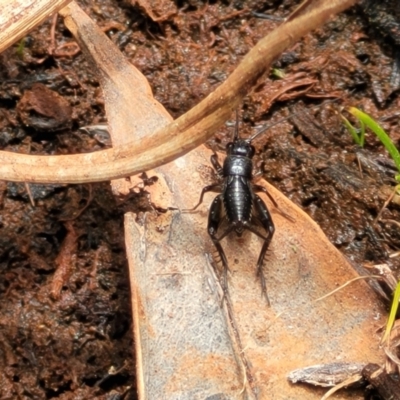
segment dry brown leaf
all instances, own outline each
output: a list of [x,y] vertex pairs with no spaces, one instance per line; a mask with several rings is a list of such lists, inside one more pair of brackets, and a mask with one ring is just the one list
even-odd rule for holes
[[[255,275],[256,262],[261,246],[260,240],[250,233],[242,242],[234,237],[223,241],[232,272],[229,277],[229,282],[233,308],[245,355],[251,366],[250,374],[255,381],[247,387],[247,395],[252,399],[252,392],[260,390],[260,399],[320,399],[321,391],[314,392],[312,388],[290,385],[285,378],[290,370],[311,365],[330,363],[336,361],[366,363],[382,360],[377,330],[383,322],[384,309],[377,303],[375,295],[364,281],[358,281],[329,297],[318,302],[314,301],[355,277],[356,273],[343,257],[331,244],[313,221],[275,189],[264,182],[282,210],[295,219],[293,223],[276,211],[266,197],[277,230],[266,263],[266,274],[271,306],[267,306],[261,295],[260,284]],[[244,382],[243,368],[238,354],[228,350],[235,347],[228,319],[220,305],[218,291],[209,269],[206,252],[214,252],[206,231],[208,207],[213,197],[210,193],[197,214],[182,214],[176,211],[162,216],[148,215],[144,225],[140,227],[135,223],[133,215],[126,215],[126,240],[130,262],[132,283],[138,321],[136,334],[143,363],[142,368],[143,387],[149,398],[156,398],[162,393],[173,399],[179,394],[190,400],[201,387],[202,398],[221,392],[229,398],[239,398]],[[201,187],[205,184],[195,167],[209,163],[210,151],[201,149],[161,168],[159,174],[165,177],[175,197],[172,205],[181,204],[187,208],[197,203]]]

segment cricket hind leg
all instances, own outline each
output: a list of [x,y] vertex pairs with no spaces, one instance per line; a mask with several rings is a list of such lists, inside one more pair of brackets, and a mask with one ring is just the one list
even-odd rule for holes
[[278,205],[276,201],[266,188],[264,186],[256,184],[253,184],[253,188],[254,192],[262,192],[267,195],[269,199],[270,199],[274,206],[279,212],[282,215],[290,221],[295,223],[295,219],[291,216],[282,210]]
[[[222,263],[223,268],[222,275],[222,284],[223,290],[225,295],[228,294],[228,289],[227,276],[229,268],[226,256],[221,244],[220,241],[226,236],[233,230],[234,230],[234,226],[228,226],[227,228],[220,237],[217,237],[218,229],[221,225],[224,219],[222,216],[222,195],[218,195],[214,200],[211,205],[209,214],[208,223],[208,233],[217,251]],[[217,270],[217,275],[220,275]]]
[[259,277],[261,284],[262,293],[265,297],[269,306],[270,304],[269,298],[268,296],[265,276],[263,270],[263,265],[265,256],[270,244],[275,231],[275,228],[270,214],[267,207],[261,198],[256,194],[253,201],[255,211],[255,215],[254,217],[260,224],[263,227],[267,234],[266,236],[262,235],[254,229],[249,229],[264,240],[259,256],[257,263],[257,276]]

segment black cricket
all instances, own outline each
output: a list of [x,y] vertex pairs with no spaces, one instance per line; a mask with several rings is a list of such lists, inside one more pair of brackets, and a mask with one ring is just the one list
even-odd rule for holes
[[263,265],[265,256],[274,234],[275,230],[274,224],[266,204],[256,193],[263,192],[270,198],[274,206],[278,208],[277,204],[265,187],[253,183],[253,160],[255,149],[251,142],[260,134],[269,128],[261,130],[249,138],[245,139],[239,138],[238,119],[238,114],[236,111],[236,124],[232,141],[227,144],[226,151],[227,156],[221,168],[217,154],[211,155],[211,163],[217,174],[218,182],[204,187],[197,205],[188,211],[194,211],[203,201],[204,194],[211,191],[219,193],[212,203],[208,219],[208,233],[216,248],[223,264],[223,273],[224,289],[227,290],[227,273],[229,269],[227,259],[220,242],[225,236],[234,231],[240,238],[245,230],[249,230],[258,236],[264,241],[257,262],[257,275],[260,279],[262,292],[269,304],[265,277],[263,271]]

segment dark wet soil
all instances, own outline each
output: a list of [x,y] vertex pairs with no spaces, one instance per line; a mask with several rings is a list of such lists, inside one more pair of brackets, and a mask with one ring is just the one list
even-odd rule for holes
[[[123,238],[123,215],[125,211],[145,212],[151,209],[143,192],[121,203],[112,196],[109,183],[86,185],[34,185],[0,182],[0,399],[136,399],[129,286]],[[385,263],[398,273],[400,258],[390,257],[400,248],[399,207],[392,201],[382,213],[379,222],[375,220],[394,187],[395,166],[376,136],[369,132],[363,150],[355,145],[338,116],[341,107],[351,105],[365,110],[381,123],[398,148],[400,135],[396,128],[399,115],[399,8],[395,0],[382,2],[378,11],[369,1],[351,9],[288,50],[274,65],[275,70],[245,101],[241,112],[243,137],[260,127],[295,113],[290,119],[263,134],[256,142],[259,162],[265,177],[318,222],[329,238],[352,262],[356,268]],[[251,47],[293,10],[293,1],[161,1],[152,8],[134,7],[128,2],[101,1],[79,3],[121,50],[148,78],[157,98],[175,118],[190,109],[224,80]],[[0,56],[0,145],[3,150],[34,154],[66,154],[99,150],[109,145],[109,139],[99,131],[81,131],[80,127],[105,123],[105,117],[101,90],[89,64],[74,46],[72,37],[59,18],[56,26],[55,43],[52,47],[49,20]],[[228,121],[225,128],[215,135],[209,146],[223,149],[232,131],[233,121]],[[323,103],[333,98],[342,98],[335,103]],[[252,11],[269,17],[254,16]]]

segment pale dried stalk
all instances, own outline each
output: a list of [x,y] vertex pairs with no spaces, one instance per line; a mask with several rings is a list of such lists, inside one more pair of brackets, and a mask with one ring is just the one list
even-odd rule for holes
[[[302,36],[321,25],[332,16],[353,4],[355,0],[326,0],[317,8],[279,27],[260,41],[247,55],[225,82],[194,108],[164,128],[137,143],[133,143],[94,153],[62,156],[33,156],[0,151],[0,179],[12,181],[22,181],[52,183],[79,183],[109,180],[131,175],[165,164],[185,154],[207,140],[229,116],[231,112],[242,100],[245,95],[267,71],[273,60]],[[64,15],[69,15],[67,10]]]
[[72,0],[0,0],[0,53],[17,41],[25,36],[36,26],[49,16],[67,5]]

